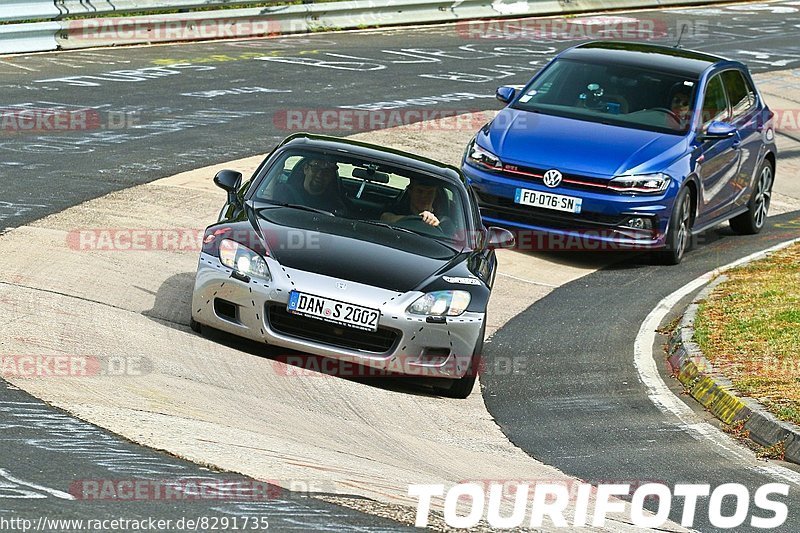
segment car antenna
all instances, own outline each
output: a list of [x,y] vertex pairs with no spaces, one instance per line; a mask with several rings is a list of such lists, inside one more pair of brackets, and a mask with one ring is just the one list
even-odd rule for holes
[[681,48],[681,43],[682,39],[688,28],[688,25],[685,23],[681,25],[681,29],[680,34],[678,38],[678,42],[676,43],[675,48]]

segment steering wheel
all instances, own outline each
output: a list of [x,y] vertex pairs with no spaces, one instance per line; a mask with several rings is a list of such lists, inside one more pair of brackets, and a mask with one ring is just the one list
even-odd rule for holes
[[669,109],[662,107],[653,107],[655,108],[650,108],[647,110],[659,111],[667,114],[672,118],[679,124],[681,123],[681,120],[679,116],[673,111]]
[[430,229],[438,230],[440,232],[444,234],[444,231],[441,227],[442,219],[439,226],[433,226],[425,223],[420,215],[411,215],[409,216],[405,216],[395,222],[394,225],[423,233],[428,233]]

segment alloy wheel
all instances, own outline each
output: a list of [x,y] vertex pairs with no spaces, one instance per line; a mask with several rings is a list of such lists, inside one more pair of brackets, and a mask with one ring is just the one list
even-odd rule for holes
[[686,249],[690,233],[690,222],[691,218],[690,201],[686,198],[685,198],[680,208],[679,225],[677,229],[676,242],[676,248],[678,257],[682,257]]
[[769,165],[765,165],[761,173],[754,198],[753,211],[754,223],[757,228],[761,228],[763,226],[767,216],[771,197],[772,174],[772,170]]

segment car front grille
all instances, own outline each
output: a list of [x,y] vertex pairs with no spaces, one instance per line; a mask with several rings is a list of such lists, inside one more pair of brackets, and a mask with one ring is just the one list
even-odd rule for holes
[[488,217],[517,223],[537,225],[555,229],[574,230],[592,230],[600,228],[609,229],[621,225],[626,218],[619,215],[605,215],[587,212],[578,214],[568,213],[522,205],[515,203],[512,198],[493,195],[476,190],[482,215]]
[[277,332],[295,338],[325,344],[330,346],[370,352],[380,354],[390,351],[397,342],[399,335],[398,331],[386,328],[380,328],[376,331],[366,331],[330,323],[289,313],[284,305],[270,304],[267,308],[267,318],[272,329]]
[[[614,193],[614,191],[608,188],[608,180],[574,174],[563,174],[563,180],[559,187],[565,189],[581,190],[605,193]],[[515,179],[529,181],[534,183],[543,184],[543,175],[549,170],[530,167],[511,165],[505,165],[503,169],[496,172]]]

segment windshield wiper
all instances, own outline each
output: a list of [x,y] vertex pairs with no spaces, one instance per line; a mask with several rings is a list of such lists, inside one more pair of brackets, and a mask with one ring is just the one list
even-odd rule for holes
[[380,227],[384,227],[418,236],[429,237],[455,251],[459,251],[457,247],[456,247],[448,241],[447,237],[443,236],[440,239],[437,235],[433,235],[428,233],[418,232],[405,228],[392,225],[387,223],[367,220],[358,220],[359,222]]
[[303,210],[320,214],[331,216],[335,216],[336,215],[332,212],[325,210],[299,204],[283,203],[281,202],[269,201],[266,202],[276,206],[277,206]]
[[420,235],[429,236],[429,235],[421,233],[405,228],[392,225],[387,223],[375,221],[358,219],[358,223],[359,222],[380,227],[388,228],[390,229],[408,233],[415,235]]

